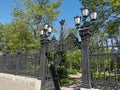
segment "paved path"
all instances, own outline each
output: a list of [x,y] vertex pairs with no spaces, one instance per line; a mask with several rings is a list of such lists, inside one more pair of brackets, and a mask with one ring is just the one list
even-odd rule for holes
[[[35,88],[33,86],[27,85],[21,82],[16,82],[9,79],[7,79],[0,77],[0,90],[35,90]],[[81,75],[77,76],[73,76],[75,75],[69,77],[79,80],[78,81],[67,85],[62,86],[61,89],[62,90],[78,90],[79,87],[80,89],[81,83]]]
[[0,79],[0,90],[36,90],[31,86],[25,85],[22,83],[18,82],[14,82],[14,81],[1,78]]
[[61,87],[61,90],[79,90],[79,88],[80,88],[82,83],[81,80],[81,74],[77,75],[70,75],[70,78],[72,78],[76,79],[76,82],[69,84],[67,84]]

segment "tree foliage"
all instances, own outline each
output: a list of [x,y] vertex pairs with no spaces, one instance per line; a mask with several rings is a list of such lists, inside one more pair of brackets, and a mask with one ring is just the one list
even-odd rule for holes
[[79,70],[81,66],[81,51],[80,50],[76,50],[74,51],[67,51],[66,54],[66,66],[69,68],[74,69],[78,69]]
[[[112,31],[113,35],[114,33],[115,32],[118,31],[118,27],[117,29],[115,28],[117,27],[120,25],[120,1],[118,0],[80,0],[80,2],[81,2],[83,6],[87,7],[90,11],[91,10],[90,12],[94,10],[98,12],[98,18],[96,24],[97,22],[98,29],[102,29],[103,31],[103,29],[107,31],[109,34],[109,32],[110,28],[112,30],[113,28],[113,33]],[[116,29],[116,30],[114,32],[114,29]],[[110,33],[111,35],[111,31]]]
[[[60,11],[57,9],[61,4],[61,0],[58,0],[54,2],[53,1],[49,1],[45,3],[40,3],[39,0],[24,0],[22,3],[18,2],[16,2],[16,4],[14,8],[14,10],[12,14],[13,14],[14,18],[13,17],[14,21],[15,21],[19,19],[23,21],[25,21],[23,22],[27,25],[28,23],[28,29],[32,31],[35,38],[37,38],[37,31],[41,29],[43,24],[46,23],[47,23],[51,24],[56,18],[59,14]],[[20,4],[20,7],[18,7],[18,4]]]
[[13,16],[13,21],[8,24],[0,24],[0,32],[1,50],[5,49],[9,50],[10,53],[15,52],[20,48],[25,51],[37,48],[40,48],[40,37],[39,32],[42,28],[44,23],[47,23],[52,24],[52,23],[56,18],[59,14],[61,12],[57,9],[61,4],[61,0],[54,1],[46,0],[46,2],[42,2],[39,0],[24,0],[22,1],[16,0],[14,5],[12,14]]

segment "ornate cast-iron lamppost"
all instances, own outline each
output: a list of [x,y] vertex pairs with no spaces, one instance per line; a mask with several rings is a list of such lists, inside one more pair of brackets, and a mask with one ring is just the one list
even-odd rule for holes
[[41,81],[41,90],[45,90],[46,83],[45,85],[46,78],[47,76],[46,77],[47,73],[46,68],[47,68],[46,61],[46,57],[47,59],[46,55],[49,42],[48,36],[49,37],[50,36],[52,29],[52,27],[50,25],[46,24],[44,24],[44,29],[40,31],[41,39],[41,48],[40,61],[40,69],[39,78]]
[[[89,29],[88,24],[86,20],[89,14],[89,10],[87,8],[83,8],[85,9],[82,9],[82,13],[83,17],[78,16],[74,17],[75,25],[78,30],[79,30],[79,34],[81,38],[81,45],[82,59],[82,87],[85,88],[91,88],[91,74],[89,73],[90,71],[90,66],[89,51],[89,43],[91,35],[91,31]],[[90,15],[91,21],[95,22],[94,21],[96,20],[97,16],[97,12],[95,11],[91,12]],[[83,23],[84,24],[80,26],[81,20],[82,19]]]

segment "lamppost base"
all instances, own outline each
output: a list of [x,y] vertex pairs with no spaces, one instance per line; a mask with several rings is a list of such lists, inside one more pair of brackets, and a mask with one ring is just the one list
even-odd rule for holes
[[82,83],[81,87],[84,88],[91,89],[92,87],[90,83]]
[[[43,77],[38,77],[38,78],[41,82],[40,87],[42,88],[39,90],[55,90],[54,81],[53,83],[53,78],[52,77],[48,77],[50,78],[48,79],[43,80]],[[48,78],[47,76],[46,78]]]

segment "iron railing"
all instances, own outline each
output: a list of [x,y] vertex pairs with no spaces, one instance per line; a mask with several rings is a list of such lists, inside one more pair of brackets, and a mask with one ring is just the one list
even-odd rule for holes
[[39,73],[39,69],[40,61],[39,53],[31,54],[26,53],[22,53],[20,54],[8,54],[3,56],[2,54],[0,57],[0,72],[13,74],[18,75],[29,76],[34,77],[38,77]]
[[107,37],[105,38],[98,36],[93,39],[92,37],[92,41],[93,40],[90,47],[90,54],[91,66],[90,64],[91,69],[92,83],[92,87],[99,88],[103,90],[120,90],[120,39],[119,35],[115,35],[117,36]]

